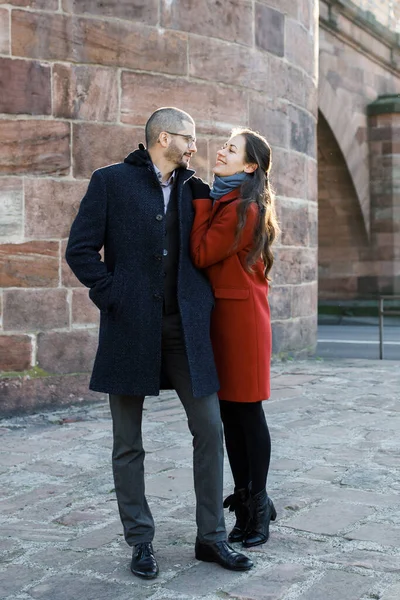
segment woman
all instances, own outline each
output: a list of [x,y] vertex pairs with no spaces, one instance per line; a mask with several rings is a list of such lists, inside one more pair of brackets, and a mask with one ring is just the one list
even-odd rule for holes
[[269,534],[269,523],[276,518],[275,508],[266,491],[266,483],[270,459],[270,435],[261,402],[270,396],[271,329],[268,299],[268,275],[273,263],[271,246],[278,230],[274,207],[274,198],[269,185],[269,175],[271,163],[271,150],[266,140],[260,134],[248,129],[233,130],[231,137],[218,152],[213,170],[215,176],[210,199],[205,197],[207,188],[204,183],[193,182],[195,216],[191,238],[191,252],[195,265],[206,270],[215,294],[215,308],[212,315],[211,336],[221,386],[219,396],[227,451],[235,485],[234,493],[225,500],[224,505],[235,511],[236,523],[228,538],[232,542],[241,541],[246,548],[267,542]]

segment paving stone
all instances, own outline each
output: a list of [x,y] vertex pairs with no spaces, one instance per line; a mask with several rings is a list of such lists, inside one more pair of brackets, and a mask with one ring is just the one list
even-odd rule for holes
[[400,573],[400,562],[398,556],[389,554],[382,552],[377,552],[369,550],[363,550],[348,548],[349,549],[342,548],[340,552],[332,552],[331,554],[319,556],[319,560],[333,563],[350,567],[361,568],[376,571],[385,571],[395,573]]
[[400,597],[400,584],[396,584],[394,585],[389,587],[380,598],[380,600],[398,600]]
[[0,572],[0,599],[6,598],[7,596],[18,593],[23,588],[29,584],[34,582],[40,578],[44,573],[42,570],[35,568],[30,568],[24,565],[9,565],[6,570]]
[[71,545],[72,548],[95,549],[108,544],[122,535],[122,526],[118,520],[111,523],[104,527],[98,528],[78,537]]
[[332,552],[332,547],[330,541],[326,539],[311,539],[303,535],[297,535],[293,532],[280,530],[281,531],[275,531],[273,524],[270,529],[270,538],[266,544],[248,549],[246,552],[255,553],[261,553],[275,561],[278,557],[282,557],[283,559],[290,560],[294,557],[301,557],[302,560],[312,557],[317,557],[319,561],[325,556]]
[[400,527],[396,527],[383,523],[368,523],[355,530],[351,531],[344,536],[348,539],[363,540],[377,543],[383,546],[393,546],[397,548],[400,546]]
[[178,497],[193,490],[193,473],[191,468],[181,467],[182,468],[172,470],[167,473],[163,473],[156,478],[150,479],[146,482],[146,494],[150,496],[155,496],[165,498],[169,498]]
[[52,547],[37,552],[29,556],[30,562],[37,565],[48,567],[55,569],[62,567],[70,566],[78,562],[81,563],[82,559],[82,553],[68,550],[62,550]]
[[337,479],[343,473],[344,469],[328,467],[314,467],[304,473],[304,477],[321,480],[329,481],[333,481]]
[[65,486],[55,485],[51,485],[47,486],[42,486],[28,492],[13,496],[7,499],[0,501],[0,512],[3,514],[9,514],[14,513],[28,506],[32,505],[32,503],[50,497],[54,496],[58,493],[62,493],[66,488]]
[[187,570],[175,577],[164,586],[167,589],[177,591],[175,592],[189,593],[195,597],[203,596],[225,586],[230,585],[233,581],[242,579],[242,573],[229,571],[221,568],[220,566],[213,563],[207,563],[196,561],[196,564]]
[[379,469],[374,469],[369,468],[368,470],[363,469],[359,469],[349,472],[341,478],[340,483],[343,486],[348,486],[354,488],[360,488],[370,490],[382,489],[391,473],[387,470]]
[[37,523],[19,520],[20,521],[7,524],[7,523],[0,524],[0,536],[7,536],[17,540],[24,540],[30,542],[67,542],[74,536],[68,529],[50,524]]
[[121,600],[132,600],[132,593],[130,589],[124,585],[92,578],[88,576],[81,577],[73,576],[69,574],[60,574],[53,576],[44,582],[33,587],[28,591],[29,597],[38,600],[77,600],[110,600],[110,598]]
[[301,596],[301,600],[336,600],[340,597],[340,600],[359,600],[369,591],[373,589],[375,580],[370,577],[364,576],[354,573],[350,573],[342,571],[329,571],[318,581]]
[[295,583],[299,584],[306,578],[306,572],[304,566],[293,564],[279,564],[272,567],[261,572],[261,574],[250,578],[247,581],[224,590],[228,597],[240,600],[281,600]]
[[373,508],[362,506],[328,501],[305,512],[300,514],[286,522],[285,525],[293,528],[316,533],[335,534],[342,530],[347,528],[352,524],[374,513]]

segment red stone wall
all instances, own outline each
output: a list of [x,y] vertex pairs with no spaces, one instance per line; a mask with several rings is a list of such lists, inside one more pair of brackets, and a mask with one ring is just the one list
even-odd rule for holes
[[[273,179],[278,196],[278,210],[283,231],[278,248],[271,295],[275,352],[301,351],[314,347],[316,326],[317,196],[316,131],[317,94],[316,83],[317,0],[275,1],[228,0],[224,3],[158,0],[12,0],[0,6],[0,280],[1,290],[0,371],[22,371],[37,366],[60,381],[60,376],[90,370],[96,344],[98,313],[63,260],[69,228],[93,169],[119,161],[143,139],[143,125],[153,110],[164,105],[176,105],[188,111],[196,119],[199,151],[193,164],[201,176],[209,180],[216,149],[233,126],[249,125],[268,137],[274,152]],[[7,383],[6,397],[11,406],[29,385]],[[30,379],[30,394],[46,397],[44,380],[35,387]],[[82,394],[88,383],[85,375]]]
[[[337,300],[353,298],[365,299],[390,288],[384,283],[384,278],[378,283],[379,276],[386,272],[388,281],[394,268],[382,264],[382,250],[376,251],[374,227],[375,214],[374,203],[380,202],[374,196],[373,180],[375,176],[373,164],[380,164],[380,147],[370,143],[370,122],[367,115],[367,107],[381,95],[400,94],[400,46],[393,33],[368,22],[363,22],[358,13],[357,19],[344,1],[321,0],[320,4],[319,55],[319,107],[322,117],[318,126],[319,186],[319,299],[324,300]],[[389,168],[386,172],[388,183],[393,173]]]

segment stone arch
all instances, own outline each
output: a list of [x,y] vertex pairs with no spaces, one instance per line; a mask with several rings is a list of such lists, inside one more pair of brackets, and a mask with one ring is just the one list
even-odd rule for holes
[[351,94],[342,88],[333,86],[330,82],[330,72],[325,73],[320,71],[319,102],[319,109],[330,128],[344,157],[354,188],[362,214],[365,231],[369,237],[370,231],[370,201],[369,178],[369,152],[367,134],[367,116],[354,108]]
[[343,299],[358,297],[363,291],[365,279],[370,273],[370,248],[361,210],[356,191],[345,158],[331,129],[324,117],[320,112],[317,131],[318,145],[318,242],[319,300]]

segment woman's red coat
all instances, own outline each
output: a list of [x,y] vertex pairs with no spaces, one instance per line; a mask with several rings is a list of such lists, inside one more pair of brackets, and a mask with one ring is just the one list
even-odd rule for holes
[[211,200],[204,199],[194,200],[195,217],[191,237],[191,247],[192,259],[197,267],[205,269],[211,283],[215,297],[215,308],[212,315],[211,336],[217,369],[221,386],[218,397],[223,400],[241,402],[253,402],[268,399],[270,394],[270,366],[272,341],[268,298],[268,283],[263,274],[264,265],[261,259],[253,266],[253,273],[249,273],[244,267],[247,254],[251,248],[254,230],[258,217],[258,207],[252,203],[248,210],[246,223],[239,241],[235,248],[237,222],[237,206],[239,202],[239,188],[224,196],[213,204]]

